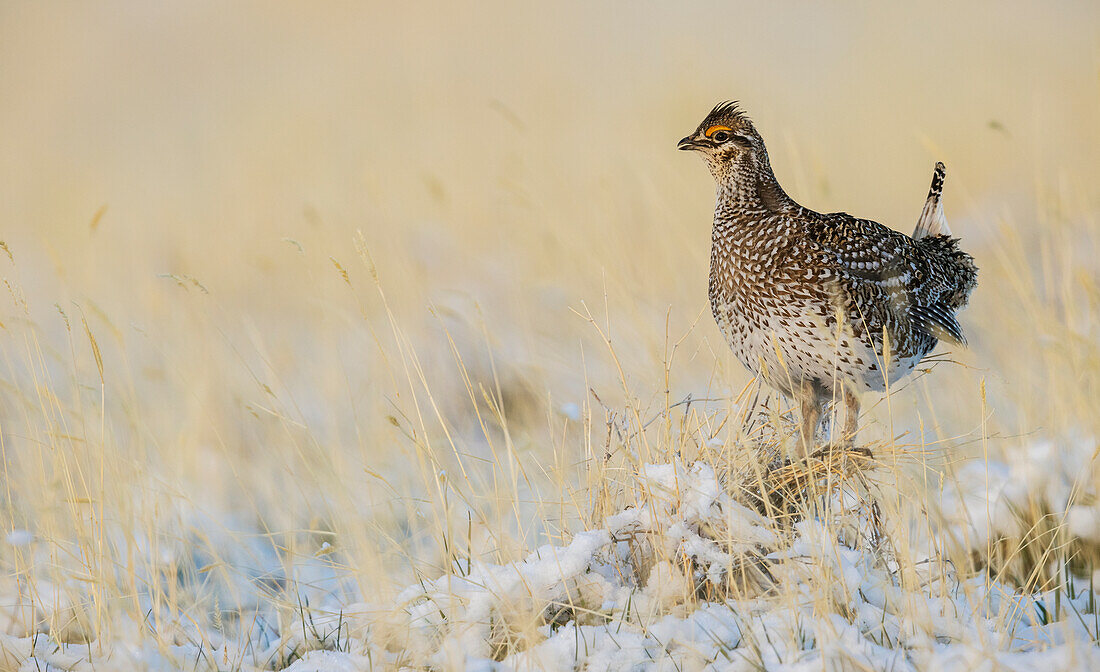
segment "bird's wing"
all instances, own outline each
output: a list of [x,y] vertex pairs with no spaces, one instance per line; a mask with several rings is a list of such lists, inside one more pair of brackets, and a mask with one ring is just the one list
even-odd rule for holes
[[825,216],[808,227],[807,234],[818,251],[824,255],[827,263],[835,268],[869,280],[883,279],[881,274],[888,270],[901,271],[897,268],[899,259],[905,257],[913,246],[912,239],[877,222],[856,218],[846,213],[833,213]]
[[[812,242],[847,290],[848,298],[859,317],[872,332],[891,322],[908,323],[931,336],[958,344],[964,344],[961,327],[954,317],[952,309],[941,300],[933,262],[912,238],[871,220],[858,219],[845,213],[835,213],[825,216],[807,230]],[[886,311],[892,313],[895,320],[887,319]]]

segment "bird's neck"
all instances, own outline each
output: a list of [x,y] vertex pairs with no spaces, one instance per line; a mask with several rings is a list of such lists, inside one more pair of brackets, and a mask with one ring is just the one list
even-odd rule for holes
[[725,214],[733,215],[749,213],[780,213],[789,212],[799,207],[797,203],[789,197],[777,181],[766,157],[759,159],[747,156],[744,160],[732,162],[715,174],[717,186],[717,202],[716,219]]

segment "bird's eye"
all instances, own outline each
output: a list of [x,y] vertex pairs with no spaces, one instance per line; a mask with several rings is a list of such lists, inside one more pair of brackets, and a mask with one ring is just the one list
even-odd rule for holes
[[718,131],[711,136],[714,141],[720,143],[726,142],[729,139],[730,135],[727,131]]

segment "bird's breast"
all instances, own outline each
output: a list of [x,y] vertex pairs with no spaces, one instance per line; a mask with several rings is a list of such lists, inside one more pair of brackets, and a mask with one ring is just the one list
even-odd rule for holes
[[713,233],[710,275],[710,290],[712,301],[728,305],[731,309],[749,312],[763,308],[762,302],[780,297],[791,285],[797,271],[787,263],[790,257],[788,244],[781,229],[767,226],[765,221],[734,224],[716,222]]

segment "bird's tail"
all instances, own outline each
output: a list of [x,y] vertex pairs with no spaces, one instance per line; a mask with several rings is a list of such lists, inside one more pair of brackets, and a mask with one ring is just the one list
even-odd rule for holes
[[945,165],[941,162],[937,162],[935,168],[930,189],[923,209],[913,234],[913,239],[919,239],[931,236],[941,235],[950,236],[951,232],[944,214],[942,199],[942,193],[945,176]]

